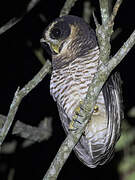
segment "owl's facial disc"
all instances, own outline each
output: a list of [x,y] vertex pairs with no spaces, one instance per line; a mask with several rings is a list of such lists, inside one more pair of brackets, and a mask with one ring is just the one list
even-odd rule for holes
[[56,55],[60,53],[61,51],[66,38],[69,36],[70,32],[70,27],[66,22],[62,21],[56,21],[50,25],[47,29],[48,30],[45,30],[43,37],[40,41],[43,47],[46,48],[46,47],[51,49],[48,51],[51,51],[52,55]]

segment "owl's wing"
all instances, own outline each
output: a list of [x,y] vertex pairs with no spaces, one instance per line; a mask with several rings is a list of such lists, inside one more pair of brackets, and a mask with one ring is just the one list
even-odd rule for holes
[[[92,168],[96,167],[97,165],[101,165],[105,163],[112,156],[114,149],[114,147],[120,135],[120,130],[121,120],[123,117],[122,105],[121,100],[121,81],[120,77],[118,73],[114,73],[116,74],[111,75],[107,81],[106,82],[102,90],[104,97],[106,109],[107,114],[108,118],[107,133],[106,133],[104,146],[103,146],[101,150],[100,143],[99,141],[99,147],[97,143],[96,148],[91,142],[91,150],[88,144],[88,142],[84,134],[82,136],[77,144],[74,149],[75,152],[80,160],[86,165]],[[61,121],[63,126],[66,133],[68,133],[68,130],[70,121],[64,111],[58,103],[58,108]],[[96,151],[102,153],[95,156],[93,156],[93,149]]]
[[[108,150],[109,154],[108,152],[109,158],[113,152],[114,148],[114,147],[120,136],[121,120],[124,119],[123,106],[122,98],[122,94],[121,87],[122,81],[118,72],[116,72],[110,76],[106,82],[102,90],[104,98],[106,109],[106,111],[108,118],[107,135],[105,145],[106,143],[106,153]],[[104,162],[103,163],[104,165]]]

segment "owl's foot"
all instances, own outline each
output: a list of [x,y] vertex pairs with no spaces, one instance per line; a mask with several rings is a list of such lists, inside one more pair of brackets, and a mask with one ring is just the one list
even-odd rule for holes
[[82,123],[79,121],[75,119],[74,119],[70,122],[69,127],[69,131],[76,131]]
[[71,131],[75,131],[81,126],[82,122],[81,123],[78,119],[77,121],[78,116],[82,116],[80,114],[81,107],[80,107],[82,103],[82,101],[80,101],[80,105],[75,108],[75,114],[72,119],[72,120],[69,125],[69,130]]

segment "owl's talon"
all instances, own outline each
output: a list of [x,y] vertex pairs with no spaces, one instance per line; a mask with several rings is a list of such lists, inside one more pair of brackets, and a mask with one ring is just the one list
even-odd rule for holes
[[72,121],[79,123],[80,124],[83,124],[81,122],[76,119]]
[[82,101],[80,101],[79,105],[80,103],[80,105],[76,107],[74,113],[76,114],[73,116],[73,120],[70,122],[69,126],[69,130],[76,131],[78,128],[82,123],[79,121],[77,119],[78,116],[82,117],[82,114],[81,116],[80,111],[81,107],[80,107],[82,103]]
[[[80,101],[79,104],[75,109],[74,113],[78,116],[82,117],[81,113],[80,115],[80,110],[83,110],[82,106],[83,102],[84,101]],[[75,117],[74,119],[76,119]]]
[[74,121],[72,120],[69,125],[69,130],[73,130],[74,128]]
[[70,132],[71,131],[75,131],[79,129],[78,128],[82,123],[76,119],[72,118],[74,119],[70,122],[69,127]]
[[80,117],[84,117],[78,112],[75,112],[76,115]]
[[73,132],[74,130],[74,132],[78,130],[78,128],[69,129],[71,128],[68,129],[68,130]]

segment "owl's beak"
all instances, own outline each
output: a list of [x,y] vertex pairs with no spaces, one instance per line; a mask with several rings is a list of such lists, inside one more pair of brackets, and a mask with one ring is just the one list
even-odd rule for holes
[[41,45],[45,48],[49,46],[51,49],[53,54],[58,54],[60,52],[60,48],[58,44],[54,44],[47,41],[43,38],[41,38],[40,41]]
[[59,46],[55,44],[51,44],[51,47],[56,54],[57,54],[61,51],[59,51]]

